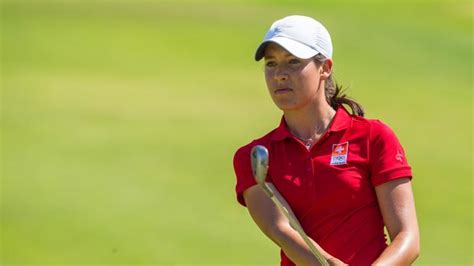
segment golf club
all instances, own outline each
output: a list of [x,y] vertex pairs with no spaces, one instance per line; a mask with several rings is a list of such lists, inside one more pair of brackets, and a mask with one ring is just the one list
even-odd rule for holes
[[257,145],[252,148],[251,153],[251,165],[253,174],[256,181],[261,187],[267,195],[276,205],[289,221],[291,226],[298,232],[310,249],[313,254],[317,259],[321,265],[328,266],[328,263],[319,251],[318,251],[304,231],[296,217],[290,214],[277,197],[275,197],[274,192],[267,184],[265,181],[267,174],[269,162],[269,155],[268,151],[263,145]]

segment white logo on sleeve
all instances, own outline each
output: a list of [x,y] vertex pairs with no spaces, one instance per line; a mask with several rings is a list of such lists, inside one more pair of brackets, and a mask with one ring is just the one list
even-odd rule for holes
[[399,162],[403,162],[403,157],[404,157],[402,153],[398,150],[397,149],[397,153],[395,157],[397,161],[398,160]]
[[330,165],[338,165],[347,164],[347,162],[349,143],[347,142],[343,143],[337,144],[333,144],[332,148],[331,159]]

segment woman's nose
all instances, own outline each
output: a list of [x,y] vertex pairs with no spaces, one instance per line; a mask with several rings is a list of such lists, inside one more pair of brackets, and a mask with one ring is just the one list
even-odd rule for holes
[[288,74],[285,68],[283,67],[278,67],[275,73],[275,79],[279,81],[284,81],[288,79]]

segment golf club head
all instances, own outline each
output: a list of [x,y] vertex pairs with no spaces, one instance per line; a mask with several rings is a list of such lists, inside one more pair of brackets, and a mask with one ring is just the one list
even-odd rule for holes
[[251,161],[252,171],[255,179],[257,183],[262,184],[264,183],[266,178],[268,167],[269,159],[269,155],[268,151],[264,146],[260,145],[257,145],[252,148],[251,153]]

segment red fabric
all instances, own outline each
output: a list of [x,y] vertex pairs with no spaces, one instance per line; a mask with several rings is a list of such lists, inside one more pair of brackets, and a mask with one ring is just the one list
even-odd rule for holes
[[[236,190],[238,203],[245,205],[242,193],[248,188],[256,184],[251,172],[250,151],[254,145],[264,145],[269,151],[269,167],[267,182],[272,182],[290,205],[307,234],[328,252],[344,262],[353,265],[369,265],[379,256],[386,246],[383,220],[379,209],[374,187],[388,181],[406,177],[411,179],[411,169],[407,162],[403,149],[393,131],[379,120],[371,120],[349,114],[345,108],[339,107],[334,119],[325,135],[308,151],[304,144],[289,132],[283,118],[279,127],[262,137],[238,149],[234,157],[234,168],[237,179]],[[295,265],[281,252],[281,265]]]

